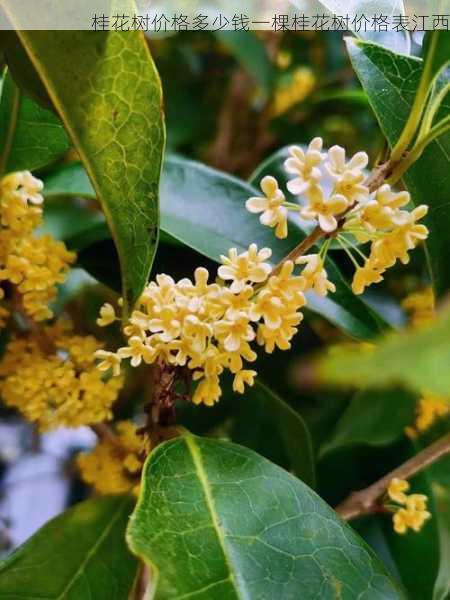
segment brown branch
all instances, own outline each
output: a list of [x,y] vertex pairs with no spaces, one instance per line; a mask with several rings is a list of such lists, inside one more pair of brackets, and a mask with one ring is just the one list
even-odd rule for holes
[[336,512],[345,520],[349,520],[362,515],[377,512],[378,508],[378,501],[380,497],[386,490],[393,478],[407,479],[421,471],[439,459],[450,453],[450,433],[444,436],[395,469],[368,487],[362,490],[353,493],[345,500],[335,508]]

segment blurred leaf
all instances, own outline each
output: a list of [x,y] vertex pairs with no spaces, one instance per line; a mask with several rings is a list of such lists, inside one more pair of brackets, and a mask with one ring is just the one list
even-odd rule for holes
[[141,494],[128,529],[127,538],[132,550],[154,568],[156,573],[155,599],[162,600],[186,596],[201,598],[254,598],[271,600],[276,597],[309,599],[337,597],[383,599],[400,599],[402,595],[381,564],[364,543],[318,496],[299,480],[250,450],[230,443],[187,435],[161,445],[151,454],[145,466]]
[[[121,264],[123,294],[126,306],[132,305],[146,283],[155,252],[158,232],[158,189],[164,144],[164,128],[161,107],[161,90],[158,76],[143,36],[136,32],[41,31],[18,31],[20,39],[38,72],[82,159],[103,208],[117,248]],[[14,6],[8,0],[6,7],[8,13],[14,15]],[[80,65],[76,71],[72,65]]]
[[269,95],[273,84],[274,74],[274,69],[264,44],[253,31],[219,31],[214,34],[228,49],[234,56],[239,63],[249,72],[265,94]]
[[[359,20],[354,24],[350,19],[349,29],[353,30],[358,37],[369,40],[394,51],[405,54],[409,54],[411,44],[409,32],[404,30],[396,31],[391,30],[384,32],[380,30],[376,32],[371,24],[364,21],[364,15],[370,20],[369,14],[373,18],[374,8],[370,1],[366,0],[319,0],[320,3],[335,15],[355,15]],[[392,15],[406,14],[403,0],[377,0],[376,9],[376,14],[388,16],[388,23],[392,21]]]
[[369,106],[367,94],[362,89],[334,89],[320,92],[313,96],[313,100],[315,103],[326,102],[344,102],[350,105],[360,106],[365,108]]
[[[410,111],[422,71],[422,60],[395,54],[376,45],[347,38],[347,46],[350,57],[380,124],[381,128],[391,147],[395,144],[401,133]],[[450,271],[448,267],[450,260],[450,246],[448,242],[448,232],[450,228],[450,207],[448,201],[448,191],[450,184],[450,131],[430,144],[419,159],[404,176],[404,181],[410,192],[415,205],[426,203],[430,209],[425,221],[431,231],[427,244],[428,254],[432,277],[437,295],[444,295],[450,286]],[[440,112],[440,117],[450,112],[450,98],[447,98]]]
[[413,422],[416,397],[402,390],[375,390],[365,390],[355,395],[337,423],[333,436],[323,445],[320,452],[321,456],[340,449],[358,445],[383,446],[391,444],[403,435],[405,427]]
[[447,308],[436,320],[420,329],[408,329],[387,335],[379,340],[379,344],[372,350],[362,352],[360,348],[342,349],[336,348],[318,364],[318,376],[326,383],[364,388],[374,386],[403,385],[421,394],[424,390],[448,397],[450,386],[450,373],[448,366],[450,359],[450,312]]
[[223,394],[219,403],[206,412],[191,404],[181,403],[177,411],[178,421],[188,429],[199,435],[211,434],[214,428],[219,435],[226,434],[231,440],[254,450],[273,462],[295,474],[311,487],[315,488],[315,470],[311,436],[302,416],[258,377],[253,387],[247,387],[244,397],[233,392],[230,379],[226,377],[222,378],[221,385]]
[[50,111],[41,107],[21,92],[12,79],[8,70],[1,86],[0,105],[0,174],[21,170],[36,170],[53,162],[64,154],[70,146],[69,141],[61,124],[57,117]]
[[[235,247],[240,251],[245,251],[250,243],[255,242],[260,247],[272,247],[274,264],[279,261],[306,236],[297,222],[291,222],[289,237],[284,240],[278,240],[270,228],[261,226],[257,217],[245,210],[245,200],[258,193],[248,184],[236,178],[193,161],[171,156],[165,160],[160,192],[161,212],[161,229],[184,244],[215,261],[231,247]],[[386,327],[386,322],[359,297],[355,296],[332,260],[327,259],[327,268],[330,278],[336,285],[336,292],[323,299],[314,293],[308,294],[308,308],[321,315],[353,337],[359,339],[371,338]],[[80,165],[74,165],[57,175],[51,176],[45,180],[45,193],[50,196],[63,195],[66,181],[68,193],[93,198],[93,191],[83,174]]]
[[18,549],[0,565],[0,598],[10,600],[30,598],[76,600],[91,598],[98,600],[121,600],[128,598],[137,574],[137,561],[130,553],[125,543],[125,530],[133,504],[133,499],[118,496],[93,499],[80,503],[49,522],[36,533],[31,539]]

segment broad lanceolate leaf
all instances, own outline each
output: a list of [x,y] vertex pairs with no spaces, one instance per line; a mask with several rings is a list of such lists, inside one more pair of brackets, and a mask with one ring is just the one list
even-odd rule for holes
[[[422,61],[418,59],[396,54],[373,44],[347,39],[347,46],[353,65],[359,77],[390,146],[394,145],[399,138],[410,111],[422,71]],[[448,267],[450,259],[450,246],[448,242],[448,232],[450,228],[450,206],[448,202],[448,191],[450,184],[450,132],[447,132],[429,145],[420,158],[404,176],[404,181],[411,194],[414,204],[427,204],[431,208],[425,220],[431,232],[427,245],[432,276],[437,294],[444,295],[450,287],[450,271]],[[448,96],[439,114],[440,118],[450,113],[450,99]]]
[[220,402],[207,411],[199,411],[191,404],[181,403],[177,410],[178,421],[189,430],[199,435],[203,435],[217,431],[232,441],[253,449],[273,462],[295,474],[311,487],[315,488],[315,468],[311,437],[307,426],[301,415],[271,388],[262,382],[259,374],[254,386],[246,390],[244,397],[233,392],[230,379],[225,376],[221,382],[222,394]]
[[118,496],[92,499],[76,505],[48,523],[0,565],[0,599],[5,600],[45,599],[62,600],[78,600],[91,598],[97,600],[123,600],[129,596],[137,574],[137,562],[128,549],[125,542],[125,529],[133,504],[131,498]]
[[[159,78],[144,39],[139,32],[19,31],[19,37],[41,78],[81,157],[103,209],[118,251],[122,271],[123,294],[127,305],[131,305],[140,293],[147,280],[156,247],[158,231],[158,189],[164,144],[164,130],[161,106],[161,91]],[[7,0],[6,7],[7,13],[14,15],[14,2]]]
[[[244,252],[253,241],[260,247],[272,247],[274,264],[279,261],[306,236],[298,222],[291,222],[289,237],[284,240],[278,240],[271,229],[260,224],[257,216],[245,211],[245,200],[258,193],[253,187],[236,178],[198,163],[176,157],[169,157],[165,162],[161,186],[161,229],[173,237],[202,254],[216,261],[232,247]],[[326,298],[321,298],[314,294],[308,294],[308,308],[318,313],[356,339],[366,339],[374,336],[386,327],[384,321],[358,297],[353,294],[335,264],[329,258],[327,265],[329,276],[336,285],[337,291]],[[56,174],[44,182],[47,195],[63,195],[65,189],[71,194],[77,194],[74,182],[80,182],[78,195],[92,197],[92,190],[88,190],[86,177],[78,172],[66,171],[67,176]],[[77,171],[78,167],[69,167]]]
[[450,372],[448,368],[450,360],[450,313],[447,309],[432,324],[418,330],[411,329],[387,335],[374,350],[347,349],[331,354],[318,365],[318,373],[322,380],[328,383],[365,388],[373,386],[403,385],[419,393],[425,390],[448,397],[450,386]]
[[352,399],[348,407],[338,421],[333,436],[322,446],[321,451],[322,456],[331,452],[356,445],[383,446],[393,443],[403,435],[405,427],[412,424],[414,417],[414,411],[417,397],[403,390],[383,390],[376,389],[361,391]]
[[41,107],[32,100],[24,95],[7,72],[4,77],[0,95],[0,175],[13,171],[24,170],[35,170],[45,166],[61,157],[69,147],[69,141],[60,121],[51,111]]
[[128,529],[127,539],[133,551],[154,567],[157,600],[170,600],[187,597],[197,600],[241,599],[252,600],[334,598],[398,599],[402,597],[379,562],[364,543],[320,498],[298,479],[248,449],[230,443],[186,435],[158,447],[148,459],[144,471],[141,495]]

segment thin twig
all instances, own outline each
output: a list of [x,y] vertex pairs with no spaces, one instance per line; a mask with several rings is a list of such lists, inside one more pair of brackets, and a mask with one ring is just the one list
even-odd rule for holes
[[450,453],[450,433],[444,436],[395,469],[370,486],[360,491],[354,492],[345,500],[335,508],[336,512],[345,520],[349,520],[362,515],[377,512],[378,504],[378,500],[385,491],[393,478],[407,479],[421,471],[428,466],[444,456]]

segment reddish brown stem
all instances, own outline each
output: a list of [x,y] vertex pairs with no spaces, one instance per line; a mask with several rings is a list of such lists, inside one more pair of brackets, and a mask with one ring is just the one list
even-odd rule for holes
[[421,471],[434,462],[446,455],[450,453],[450,432],[398,467],[368,487],[362,490],[353,493],[345,500],[335,508],[336,512],[345,520],[349,520],[362,515],[372,513],[377,511],[379,505],[378,501],[380,497],[386,490],[393,478],[407,479]]

